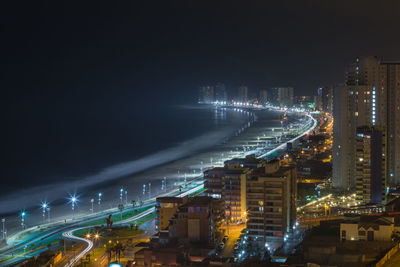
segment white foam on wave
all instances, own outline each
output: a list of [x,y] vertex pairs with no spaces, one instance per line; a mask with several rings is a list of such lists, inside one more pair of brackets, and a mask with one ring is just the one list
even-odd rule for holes
[[191,155],[199,151],[207,149],[226,140],[227,136],[232,136],[237,129],[234,125],[219,130],[210,132],[181,143],[175,147],[170,148],[141,158],[137,160],[122,163],[108,167],[95,174],[80,178],[68,179],[64,182],[57,182],[50,184],[24,189],[8,194],[5,191],[0,198],[0,213],[6,213],[18,210],[22,208],[27,209],[36,205],[45,199],[53,201],[67,196],[67,192],[73,192],[83,188],[93,186],[100,183],[107,182],[131,175],[148,169],[157,166]]

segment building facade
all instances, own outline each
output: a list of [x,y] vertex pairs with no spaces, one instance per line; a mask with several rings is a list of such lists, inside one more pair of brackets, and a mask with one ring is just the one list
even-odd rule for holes
[[296,222],[297,181],[296,167],[291,165],[281,166],[281,161],[275,160],[266,165],[264,168],[260,168],[254,171],[247,182],[247,228],[249,237],[261,246],[265,246],[266,243],[281,243],[284,239],[286,234],[292,231],[292,229]]
[[355,172],[356,166],[356,128],[362,126],[378,126],[386,129],[386,138],[387,152],[386,156],[387,164],[388,184],[393,185],[400,183],[400,124],[395,122],[400,120],[400,63],[390,63],[381,61],[375,57],[367,57],[363,58],[357,58],[355,63],[349,65],[346,74],[346,83],[334,89],[334,102],[333,106],[334,122],[333,167],[333,185],[338,188],[347,189],[354,189],[356,184],[356,176]]
[[284,107],[292,107],[294,103],[294,91],[293,87],[275,87],[277,88],[272,88],[270,89],[271,97],[271,101],[274,105]]
[[381,204],[386,202],[386,152],[386,135],[384,130],[373,127],[357,127],[356,146],[356,200],[362,204],[374,203]]
[[214,86],[201,86],[199,89],[199,96],[198,103],[201,104],[210,104],[214,102]]
[[179,207],[174,216],[170,219],[169,230],[169,238],[174,239],[180,243],[202,243],[210,245],[215,245],[217,238],[217,232],[223,218],[224,212],[223,202],[220,200],[205,196],[191,198],[186,204]]
[[243,221],[246,216],[246,180],[251,171],[249,168],[232,168],[228,166],[217,167],[204,172],[204,188],[207,188],[207,195],[223,201],[225,209],[225,221],[236,222]]
[[392,235],[395,228],[394,221],[394,217],[389,217],[368,216],[364,217],[357,218],[340,223],[340,241],[358,241],[360,240],[365,241],[392,241]]
[[268,103],[268,91],[266,90],[260,90],[259,93],[259,100],[258,98],[259,104],[260,104],[264,105]]
[[248,87],[246,86],[240,86],[238,89],[237,101],[244,103],[246,103],[248,100]]
[[158,231],[162,231],[167,229],[169,225],[169,220],[173,217],[177,210],[179,206],[180,206],[184,204],[188,201],[188,197],[187,196],[182,198],[178,197],[160,197],[156,198],[156,202],[155,209],[156,210],[155,221],[156,230]]
[[226,102],[228,100],[226,87],[225,84],[221,83],[217,83],[215,87],[215,95],[214,100],[220,102]]

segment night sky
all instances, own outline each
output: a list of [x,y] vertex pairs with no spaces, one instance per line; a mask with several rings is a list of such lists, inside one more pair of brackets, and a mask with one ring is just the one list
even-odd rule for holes
[[241,1],[241,5],[235,1],[115,1],[104,4],[100,1],[81,3],[64,1],[13,1],[12,6],[1,6],[2,39],[2,60],[1,85],[11,96],[42,97],[70,97],[74,99],[95,93],[105,98],[109,94],[123,96],[150,96],[156,100],[175,99],[179,102],[185,102],[193,98],[199,84],[220,81],[232,87],[244,84],[253,89],[289,85],[296,88],[296,94],[312,94],[317,86],[343,82],[344,65],[358,55],[375,55],[390,59],[398,60],[400,13],[400,1]]
[[3,154],[10,159],[1,164],[20,166],[34,156],[33,150],[22,159],[16,155],[25,154],[24,146],[38,140],[37,148],[51,144],[50,138],[57,133],[56,119],[72,118],[85,125],[85,118],[94,119],[101,109],[106,115],[127,110],[140,112],[144,102],[178,104],[196,102],[199,85],[218,82],[223,82],[231,89],[247,84],[252,91],[277,86],[293,86],[297,95],[313,95],[318,86],[330,85],[343,82],[345,64],[360,55],[376,55],[388,60],[399,60],[400,34],[400,1],[252,1],[147,1],[84,1],[8,1],[0,7],[1,35],[1,61],[0,84],[2,95],[2,140],[6,143]]

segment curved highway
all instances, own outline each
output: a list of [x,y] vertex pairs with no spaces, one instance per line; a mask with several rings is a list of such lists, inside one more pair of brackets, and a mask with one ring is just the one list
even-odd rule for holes
[[[100,226],[100,224],[98,225],[93,225],[82,227],[77,228],[67,231],[62,234],[63,238],[76,241],[77,242],[83,242],[87,244],[85,248],[78,254],[69,261],[65,266],[66,267],[71,267],[75,264],[89,252],[93,247],[93,243],[90,239],[78,237],[73,235],[73,233],[79,230],[85,229],[92,228],[96,226]],[[114,225],[119,225],[128,223],[137,220],[146,216],[154,212],[155,208],[153,207],[145,211],[130,218],[120,221],[114,223]],[[178,197],[182,197],[188,195],[197,191],[203,188],[203,185],[199,185],[180,194],[176,196]]]

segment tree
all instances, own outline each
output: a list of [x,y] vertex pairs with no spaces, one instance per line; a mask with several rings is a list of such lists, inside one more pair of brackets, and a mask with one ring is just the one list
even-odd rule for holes
[[121,219],[122,221],[122,212],[124,209],[124,205],[123,204],[119,204],[118,207],[118,208],[120,212]]
[[118,255],[118,260],[120,263],[120,256],[121,252],[125,249],[123,245],[121,244],[123,243],[118,242],[115,246],[114,248],[116,253],[115,257],[116,256],[117,257]]
[[397,243],[400,243],[400,232],[396,231],[393,231],[392,236],[391,236],[393,241]]
[[136,202],[137,201],[133,200],[131,202],[133,209],[136,205]]

